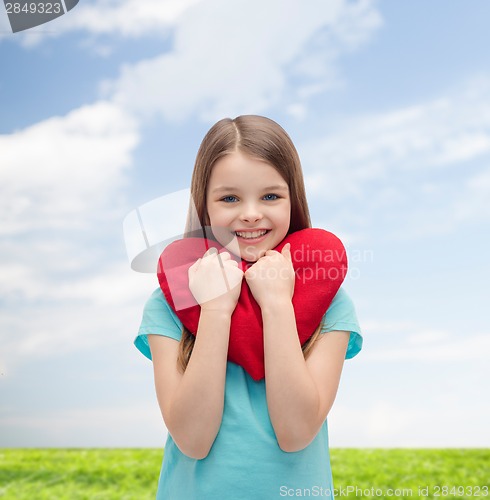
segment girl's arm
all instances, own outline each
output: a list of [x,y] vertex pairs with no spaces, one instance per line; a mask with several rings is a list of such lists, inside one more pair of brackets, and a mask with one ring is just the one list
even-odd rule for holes
[[305,362],[297,331],[293,306],[290,300],[279,299],[275,303],[270,301],[262,309],[264,341],[266,393],[270,417],[279,445],[283,451],[294,452],[303,449],[312,442],[326,418],[336,396],[349,339],[350,332],[326,332],[315,342],[312,352]]
[[225,378],[231,316],[220,311],[211,311],[203,310],[201,313],[193,351],[184,374],[177,370],[178,341],[158,335],[148,335],[153,362],[156,392],[163,418],[169,432],[180,450],[189,457],[197,459],[204,459],[210,450],[220,427],[223,413]]
[[292,299],[294,290],[295,274],[291,260],[290,245],[288,242],[280,253],[271,249],[245,272],[245,277],[262,312],[264,343],[266,395],[270,418],[280,447],[285,451],[291,452],[303,449],[314,439],[325,419],[333,403],[338,387],[349,339],[349,332],[336,332],[332,334],[324,334],[316,341],[308,360],[304,359],[298,335]]
[[[240,294],[243,272],[227,251],[218,254],[217,249],[211,248],[189,268],[189,287],[196,300],[201,306],[197,332],[191,357],[183,375],[177,369],[177,361],[178,345],[172,340],[167,341],[153,335],[148,337],[154,363],[155,385],[164,420],[171,435],[181,451],[192,458],[201,459],[206,457],[210,450],[220,428],[224,405],[224,396],[231,317]],[[173,342],[173,348],[169,348],[168,342]]]

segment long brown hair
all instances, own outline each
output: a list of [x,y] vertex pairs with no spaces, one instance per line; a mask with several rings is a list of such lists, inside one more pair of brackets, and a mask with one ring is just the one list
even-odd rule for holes
[[[213,238],[213,234],[205,234],[205,227],[210,225],[206,204],[206,193],[212,169],[217,160],[226,155],[238,151],[251,157],[262,160],[273,166],[288,184],[291,207],[289,234],[299,230],[311,227],[311,223],[300,160],[294,144],[283,128],[271,119],[255,115],[243,115],[234,119],[226,118],[219,121],[208,131],[201,144],[197,154],[190,187],[191,197],[185,231],[186,236],[194,236],[200,231],[208,238]],[[186,370],[194,345],[195,337],[184,325],[179,348],[178,364],[182,372]],[[323,320],[308,341],[302,347],[304,358],[308,357],[314,343],[318,338],[323,324]]]

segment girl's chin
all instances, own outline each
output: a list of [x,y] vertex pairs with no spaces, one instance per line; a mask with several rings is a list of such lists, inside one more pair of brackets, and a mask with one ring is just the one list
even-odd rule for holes
[[268,248],[260,248],[256,245],[247,245],[242,243],[235,239],[232,241],[225,241],[224,238],[216,238],[217,240],[222,246],[224,248],[234,256],[249,263],[253,263],[257,261],[263,256],[264,256]]
[[252,255],[248,253],[247,254],[243,253],[245,254],[238,255],[237,257],[246,262],[251,264],[256,262],[258,261],[261,255],[253,254]]
[[264,256],[267,250],[263,249],[265,250],[257,250],[253,252],[244,252],[241,258],[247,262],[253,263],[257,261],[262,257]]

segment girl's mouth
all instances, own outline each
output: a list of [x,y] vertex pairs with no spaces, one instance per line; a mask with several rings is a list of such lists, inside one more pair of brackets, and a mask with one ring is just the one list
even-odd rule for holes
[[264,231],[244,232],[236,232],[234,233],[239,241],[249,244],[254,244],[259,243],[265,239],[267,235],[271,230],[269,229]]

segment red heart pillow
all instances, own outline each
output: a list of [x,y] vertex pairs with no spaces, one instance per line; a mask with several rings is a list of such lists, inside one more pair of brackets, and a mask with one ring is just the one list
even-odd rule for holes
[[[307,228],[288,235],[274,250],[280,251],[289,241],[293,267],[295,271],[295,284],[292,302],[295,313],[299,339],[302,346],[311,337],[341,285],[347,272],[347,257],[343,244],[334,234],[319,228]],[[166,299],[182,323],[192,334],[196,335],[200,313],[200,307],[195,300],[188,286],[188,269],[196,261],[212,246],[220,251],[225,250],[218,242],[203,238],[185,238],[174,242],[167,246],[160,256],[157,273],[159,282]],[[253,296],[244,277],[240,297],[231,319],[228,360],[242,366],[255,381],[265,377],[263,338],[263,325],[260,307]],[[251,264],[242,259],[241,267],[244,272]]]

